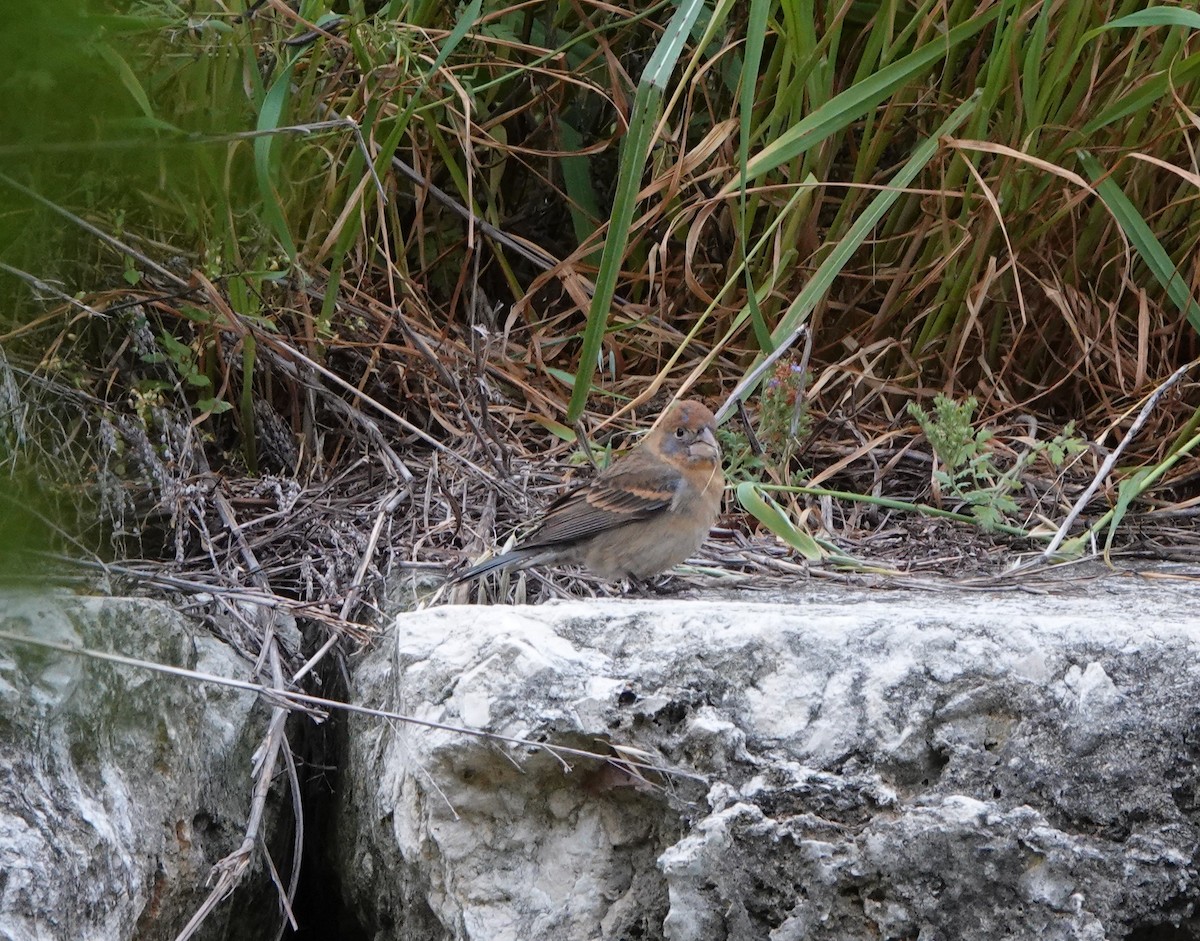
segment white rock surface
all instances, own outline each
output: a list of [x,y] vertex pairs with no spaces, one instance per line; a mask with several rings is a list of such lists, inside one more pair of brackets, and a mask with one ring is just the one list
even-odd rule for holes
[[1196,938],[1200,828],[1200,593],[1165,581],[1146,589],[1121,582],[1070,597],[1003,594],[869,592],[812,597],[781,604],[669,600],[557,604],[533,608],[445,607],[404,616],[357,669],[355,701],[442,723],[478,726],[503,735],[610,753],[613,745],[643,749],[694,775],[646,784],[601,761],[569,758],[570,771],[548,754],[458,734],[356,717],[350,721],[340,854],[348,899],[377,941],[506,941],[622,939],[785,941],[1064,939]]
[[[249,797],[250,754],[259,732],[249,719],[256,702],[251,694],[187,681],[2,640],[0,644],[0,939],[7,941],[171,939],[204,896],[209,867],[239,843]],[[165,605],[138,599],[39,596],[0,592],[0,625],[6,631],[229,676],[244,676],[247,667],[225,645],[194,631]]]

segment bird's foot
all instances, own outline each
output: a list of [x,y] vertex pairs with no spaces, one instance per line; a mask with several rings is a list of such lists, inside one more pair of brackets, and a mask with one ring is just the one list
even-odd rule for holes
[[647,578],[637,578],[630,575],[624,582],[622,596],[637,595],[670,596],[678,593],[685,587],[670,575],[666,574]]

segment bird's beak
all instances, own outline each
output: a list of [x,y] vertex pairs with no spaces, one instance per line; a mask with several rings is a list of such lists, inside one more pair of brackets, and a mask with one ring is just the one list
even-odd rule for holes
[[720,453],[719,446],[712,430],[705,426],[699,434],[689,449],[690,457],[697,459],[717,459]]

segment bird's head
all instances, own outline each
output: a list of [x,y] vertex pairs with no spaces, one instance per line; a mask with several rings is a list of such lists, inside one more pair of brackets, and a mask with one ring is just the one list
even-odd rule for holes
[[716,425],[713,413],[698,400],[686,400],[677,404],[666,417],[658,430],[661,434],[662,450],[665,456],[692,464],[720,462],[720,449],[715,435]]

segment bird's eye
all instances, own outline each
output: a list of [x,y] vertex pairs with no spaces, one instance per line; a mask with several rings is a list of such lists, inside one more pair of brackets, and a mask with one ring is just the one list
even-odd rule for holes
[[676,438],[683,438],[686,433],[686,429],[682,426],[676,428],[675,433]]

